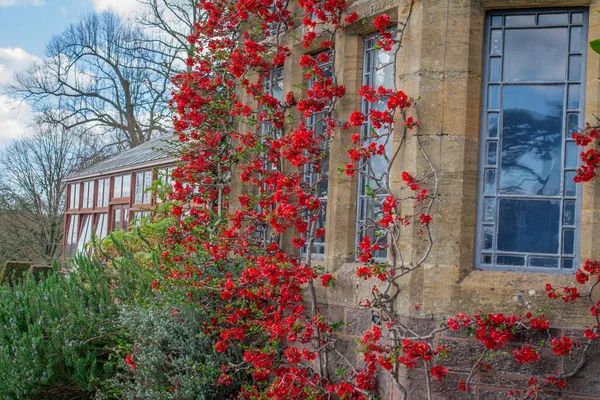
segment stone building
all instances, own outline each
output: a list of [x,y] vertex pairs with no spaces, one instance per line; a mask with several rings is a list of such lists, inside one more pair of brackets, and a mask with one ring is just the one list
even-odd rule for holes
[[[335,38],[335,69],[338,83],[346,87],[346,96],[337,104],[336,118],[347,121],[351,112],[363,108],[358,92],[365,83],[374,85],[390,80],[418,102],[421,142],[439,176],[439,196],[431,212],[434,245],[425,263],[404,278],[394,307],[402,316],[414,318],[417,328],[435,326],[436,319],[459,313],[489,312],[522,314],[548,306],[545,283],[558,287],[575,285],[574,273],[581,260],[600,255],[600,243],[594,237],[600,233],[600,179],[579,186],[572,183],[580,150],[569,136],[573,130],[595,120],[600,100],[600,56],[588,50],[587,42],[600,37],[600,0],[415,0],[395,69],[377,68],[390,60],[376,46],[372,19],[385,13],[393,20],[404,20],[409,9],[405,0],[348,0],[350,12],[356,11],[361,19]],[[347,147],[352,144],[350,135],[338,134],[330,142],[328,181],[320,192],[327,209],[322,223],[326,230],[325,238],[312,249],[315,260],[336,277],[336,289],[319,291],[319,300],[331,319],[346,322],[339,336],[351,358],[355,339],[374,323],[371,313],[358,307],[358,302],[369,297],[370,285],[356,277],[358,221],[375,212],[366,201],[360,177],[337,179],[337,171],[348,163]],[[135,200],[138,177],[145,183],[144,173],[175,164],[172,158],[158,158],[125,165],[101,164],[70,178],[68,211],[65,220],[65,248],[77,247],[88,221],[95,226],[122,227],[145,208]],[[515,365],[477,374],[477,399],[506,398],[507,392],[541,370],[520,371]],[[272,72],[273,95],[282,96],[302,84],[300,58],[305,54],[318,54],[320,42],[307,49],[290,38],[292,54],[283,67]],[[570,381],[569,389],[556,395],[562,399],[600,399],[600,375],[592,362]],[[550,312],[557,333],[593,324],[587,304],[562,306],[553,302]],[[391,180],[397,189],[402,185],[399,171],[423,172],[427,170],[414,137],[408,137]],[[472,363],[472,339],[439,335],[435,343],[448,345],[454,353],[452,368],[466,374]],[[410,399],[425,398],[422,380],[407,371],[405,379]],[[99,206],[85,207],[87,184],[96,195],[106,187],[111,197]],[[459,399],[455,387],[435,386],[434,399]],[[540,366],[546,371],[563,370],[575,361],[571,358]],[[401,243],[409,255],[419,249],[418,239],[412,235]],[[299,24],[282,34],[283,39],[302,36],[303,27]],[[384,398],[397,398],[391,383],[380,382]],[[127,178],[135,186],[126,193],[114,194]],[[141,146],[119,156],[121,161],[134,160]],[[234,195],[246,189],[234,185]],[[589,359],[598,359],[598,350]]]
[[[575,286],[574,273],[581,260],[600,254],[600,246],[594,236],[600,232],[600,179],[580,186],[572,183],[580,151],[569,135],[587,121],[594,122],[600,99],[600,56],[587,49],[589,41],[600,37],[600,0],[416,0],[405,31],[394,77],[392,69],[376,69],[387,62],[385,55],[374,47],[373,19],[382,13],[402,22],[408,11],[406,1],[374,0],[370,1],[349,1],[349,12],[356,11],[361,19],[335,38],[335,69],[338,83],[345,86],[347,95],[337,104],[336,118],[347,121],[351,111],[363,109],[358,92],[363,83],[375,85],[395,78],[398,89],[417,99],[421,141],[439,176],[439,198],[431,211],[434,246],[424,265],[405,277],[394,308],[405,317],[417,317],[423,326],[434,326],[436,318],[464,312],[525,313],[548,305],[544,284]],[[327,204],[325,241],[313,249],[315,258],[336,277],[336,289],[322,291],[319,299],[331,318],[348,323],[339,337],[345,341],[351,358],[354,339],[372,325],[372,314],[357,307],[358,302],[369,297],[370,284],[356,277],[357,221],[373,211],[365,202],[360,177],[339,179],[337,171],[349,161],[345,148],[352,144],[350,134],[339,133],[331,140],[328,182],[321,195]],[[300,57],[305,54],[316,54],[321,49],[318,40],[309,50],[291,39],[292,56],[273,79],[280,95],[294,90],[302,80]],[[477,399],[505,398],[512,387],[522,385],[526,375],[512,375],[497,371],[479,374]],[[587,304],[563,307],[554,303],[549,313],[559,329],[581,328],[593,323]],[[600,378],[593,366],[586,366],[560,398],[579,399],[600,398]],[[396,188],[401,187],[400,171],[422,172],[427,170],[414,137],[408,137],[391,179]],[[464,370],[471,365],[470,340],[440,336],[435,343],[450,343],[457,355],[453,367]],[[426,398],[421,380],[407,373],[406,380],[410,399]],[[437,388],[435,398],[461,398],[454,388]],[[382,382],[383,398],[396,398],[391,384]],[[302,37],[303,27],[299,24],[281,36]],[[418,246],[417,239],[409,238],[402,245],[408,254]],[[544,366],[548,370],[563,370],[572,360]]]

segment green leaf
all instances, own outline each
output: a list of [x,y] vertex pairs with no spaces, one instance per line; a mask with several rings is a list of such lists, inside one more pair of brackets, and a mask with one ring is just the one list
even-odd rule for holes
[[600,54],[600,39],[595,39],[597,40],[590,41],[590,46],[594,52]]

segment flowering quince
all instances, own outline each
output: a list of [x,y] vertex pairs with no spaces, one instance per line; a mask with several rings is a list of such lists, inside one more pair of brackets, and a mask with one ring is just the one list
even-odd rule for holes
[[421,214],[419,218],[422,225],[426,225],[432,222],[432,217],[428,215],[422,214]]
[[353,111],[350,115],[349,119],[349,123],[351,126],[360,127],[365,122],[366,118],[362,112],[358,111]]
[[322,286],[327,287],[331,287],[335,286],[335,280],[331,274],[326,274],[322,276],[321,277]]
[[359,17],[357,13],[355,12],[353,12],[353,13],[346,17],[345,17],[344,21],[348,24],[350,24],[358,20]]
[[531,344],[527,345],[528,346],[523,346],[519,349],[515,349],[513,352],[513,357],[517,362],[522,363],[532,363],[537,361],[541,358],[538,352],[532,349]]
[[446,377],[448,370],[449,369],[442,366],[438,365],[431,368],[430,372],[433,377],[439,382],[440,382]]
[[[328,381],[301,363],[314,364],[333,333],[325,315],[305,311],[306,289],[320,282],[323,287],[335,286],[335,277],[303,262],[280,248],[278,238],[293,232],[291,243],[301,249],[314,238],[322,238],[326,230],[313,226],[323,205],[307,176],[315,173],[318,182],[330,140],[338,130],[367,125],[374,130],[356,129],[351,133],[352,144],[348,149],[349,162],[338,170],[350,177],[369,177],[365,165],[388,154],[384,141],[400,130],[408,135],[420,125],[408,109],[414,102],[403,90],[365,85],[358,92],[364,102],[381,104],[366,115],[359,111],[352,112],[347,122],[334,119],[333,104],[347,92],[322,66],[335,58],[335,44],[321,35],[321,25],[337,33],[361,18],[357,13],[348,14],[346,0],[298,0],[299,15],[292,15],[284,2],[241,0],[199,0],[198,5],[205,16],[188,40],[198,49],[185,63],[192,68],[175,78],[172,105],[177,114],[172,122],[182,146],[181,164],[173,173],[172,214],[176,223],[167,229],[167,249],[159,258],[168,284],[180,282],[189,299],[210,311],[210,321],[202,330],[213,338],[216,353],[244,353],[240,365],[223,367],[218,384],[231,386],[233,374],[245,373],[256,382],[243,388],[239,398],[322,399],[334,396],[347,400],[362,400],[376,395],[378,374],[400,365],[409,368],[436,365],[424,371],[440,382],[448,375],[448,369],[436,364],[449,354],[446,348],[434,349],[428,341],[399,338],[394,346],[377,325],[366,330],[358,347],[363,359],[355,374]],[[386,236],[418,219],[422,226],[415,229],[423,232],[432,220],[427,208],[437,195],[425,189],[427,174],[415,178],[406,170],[400,175],[405,185],[392,195],[387,188],[375,191],[383,212],[372,223],[378,234],[363,235],[357,249],[357,276],[364,279],[376,278],[388,284],[403,271],[373,256],[388,246]],[[514,316],[482,313],[472,316],[461,314],[448,318],[441,328],[473,335],[487,350],[500,351],[523,330],[548,331],[550,322],[542,315]],[[289,92],[281,100],[267,85],[275,67],[290,61],[289,41],[268,39],[279,34],[273,27],[290,28],[299,20],[303,24],[301,42],[305,48],[328,50],[314,55],[302,55],[299,62],[306,85],[301,99]],[[581,182],[591,179],[600,163],[600,154],[592,148],[581,153],[582,164],[574,179]],[[396,42],[388,29],[393,22],[386,14],[377,16],[373,24],[382,37],[376,45],[389,52]],[[600,276],[600,262],[588,259],[576,274],[577,283],[584,284]],[[530,344],[513,350],[511,356],[519,363],[537,362],[542,354]],[[229,177],[237,174],[257,191],[232,198]],[[553,289],[549,284],[548,296],[570,302],[581,296],[576,288]],[[597,130],[589,128],[572,137],[582,147],[600,139]],[[569,354],[574,342],[565,337],[553,340],[550,347],[557,355]],[[256,31],[244,31],[237,41],[230,37],[242,21],[256,21]],[[375,284],[372,289],[374,299],[361,304],[376,311],[381,306],[382,294]],[[549,376],[543,383],[561,388],[565,381]],[[597,340],[597,327],[584,331],[585,339]],[[238,133],[231,121],[253,128]],[[472,391],[461,378],[459,391]],[[391,331],[397,322],[381,318]],[[537,381],[528,388],[532,393],[541,385]],[[592,315],[600,313],[600,305],[591,307]],[[492,365],[481,363],[476,367],[491,370]],[[125,362],[136,369],[130,354]],[[405,205],[415,211],[403,216]],[[233,260],[236,272],[227,270]],[[280,165],[292,165],[288,171]]]
[[385,14],[377,16],[374,20],[374,24],[375,28],[379,30],[382,34],[390,23],[390,17],[386,14]]
[[573,343],[572,340],[565,336],[562,336],[560,340],[554,337],[551,344],[551,348],[556,355],[560,356],[564,356],[569,354],[572,348]]
[[131,354],[127,355],[126,354],[125,360],[126,364],[127,364],[133,369],[131,370],[135,370],[137,369],[137,365],[134,362]]

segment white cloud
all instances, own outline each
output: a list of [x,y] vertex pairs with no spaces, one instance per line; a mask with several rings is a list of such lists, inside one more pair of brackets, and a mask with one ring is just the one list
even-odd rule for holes
[[[144,6],[136,0],[91,0],[95,10],[98,12],[100,12],[112,10],[121,15],[128,15],[139,10]],[[1,2],[6,0],[0,0]]]
[[64,7],[62,7],[59,9],[59,13],[62,15],[66,15],[68,13],[68,9]]
[[29,104],[25,102],[19,102],[5,95],[0,95],[0,142],[23,136],[26,132],[26,128],[31,122],[33,118],[33,113]]
[[37,6],[41,6],[45,4],[44,0],[0,0],[0,8],[6,7],[17,6],[30,6],[28,5]]
[[9,83],[13,76],[13,74],[26,68],[33,63],[41,60],[37,57],[28,53],[24,50],[20,48],[12,48],[0,48],[0,85]]
[[[32,121],[33,116],[33,112],[30,105],[25,102],[18,102],[4,94],[0,94],[0,143],[8,140],[22,136],[25,132],[28,124]],[[3,91],[7,84],[11,82],[15,73],[25,69],[33,63],[41,60],[37,57],[28,53],[24,50],[20,48],[0,48],[0,91]],[[1,4],[7,0],[0,0]]]

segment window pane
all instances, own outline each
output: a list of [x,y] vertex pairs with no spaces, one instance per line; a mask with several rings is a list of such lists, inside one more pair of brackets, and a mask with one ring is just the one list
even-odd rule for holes
[[503,22],[503,16],[493,16],[492,19],[492,26],[502,26]]
[[557,258],[531,258],[530,261],[530,266],[534,267],[553,268],[558,268],[559,264],[559,259]]
[[129,223],[129,209],[124,207],[123,210],[123,228],[125,229],[128,227]]
[[571,52],[581,52],[582,48],[581,41],[582,43],[582,28],[580,27],[573,27],[572,29],[571,27],[570,49]]
[[99,214],[97,218],[96,228],[96,232],[95,233],[98,239],[102,239],[107,236],[107,223],[108,221],[107,214]]
[[540,14],[538,19],[539,25],[564,25],[568,24],[568,13],[562,13],[560,14]]
[[562,81],[566,78],[568,28],[550,28],[548,29],[529,29],[505,30],[504,71],[504,81]]
[[121,198],[122,196],[122,183],[123,179],[122,176],[119,176],[114,178],[114,184],[113,197],[116,198]]
[[98,183],[98,194],[96,202],[96,206],[98,207],[102,207],[103,206],[104,188],[104,180],[99,180]]
[[492,30],[491,33],[491,45],[490,54],[493,55],[501,55],[502,51],[502,31],[500,30]]
[[497,256],[496,258],[496,262],[498,265],[509,266],[524,266],[524,257],[510,256]]
[[121,214],[122,216],[121,209],[115,209],[113,212],[113,229],[119,229],[123,226],[121,226],[122,219]]
[[553,195],[558,194],[560,190],[562,162],[562,131],[563,87],[557,86],[523,85],[525,86],[504,86],[504,97],[500,182],[500,192],[508,194]]
[[572,226],[575,225],[575,211],[576,207],[575,202],[574,200],[565,200],[564,204],[563,217],[563,221],[564,225]]
[[492,262],[492,256],[489,254],[483,254],[482,257],[482,262],[485,264],[491,264]]
[[88,196],[89,192],[89,182],[84,182],[83,187],[83,207],[81,208],[87,208],[87,205],[89,200]]
[[563,254],[574,254],[574,243],[575,231],[570,229],[565,229],[563,232]]
[[577,154],[578,153],[576,143],[572,141],[568,141],[566,145],[566,163],[565,163],[567,168],[576,168],[577,166],[578,159]]
[[578,132],[579,130],[579,114],[570,113],[567,117],[567,137],[571,139],[573,134]]
[[572,81],[579,81],[581,78],[581,56],[579,55],[573,55],[569,57],[569,80]]
[[576,110],[579,109],[580,97],[580,85],[578,84],[571,84],[569,85],[568,86],[568,109],[572,110]]
[[104,186],[103,205],[104,207],[108,207],[109,203],[109,197],[110,179],[105,179],[104,182]]
[[485,177],[485,193],[488,194],[495,194],[496,192],[496,170],[490,169],[491,170],[486,170]]
[[374,54],[374,72],[373,87],[377,87],[382,86],[386,88],[393,88],[394,82],[392,58],[394,52],[390,51],[386,51],[382,50],[373,50]]
[[143,200],[144,204],[149,204],[151,201],[151,191],[147,190],[152,186],[152,179],[153,175],[152,171],[146,171],[144,174],[144,187]]
[[487,160],[487,164],[490,165],[495,165],[497,161],[497,142],[489,142],[488,145]]
[[569,259],[571,258],[567,259],[563,259],[562,268],[565,269],[572,269],[573,267],[573,259]]
[[495,209],[495,199],[493,198],[485,198],[484,201],[484,215],[483,220],[486,222],[492,222],[494,221]]
[[496,85],[490,85],[489,87],[488,102],[488,108],[491,109],[495,110],[499,109],[500,86]]
[[576,194],[576,184],[573,180],[575,176],[575,171],[567,171],[565,174],[565,196],[574,197]]
[[535,17],[534,13],[529,15],[507,15],[506,18],[506,26],[522,26],[535,25]]
[[488,115],[488,136],[491,138],[497,137],[498,131],[498,114],[496,113],[492,113]]
[[493,248],[493,227],[489,226],[484,226],[483,231],[483,248],[488,250]]
[[84,245],[90,241],[91,239],[92,217],[91,215],[87,215],[83,217],[82,228],[77,246],[78,251],[84,250]]
[[137,205],[142,203],[142,196],[144,188],[143,186],[144,184],[143,173],[136,173],[135,192],[134,201]]
[[129,197],[131,192],[130,193],[131,185],[131,175],[124,175],[123,178],[123,184],[122,197]]
[[495,57],[490,59],[490,70],[489,81],[493,83],[499,82],[501,78],[501,65],[502,67],[501,58],[499,57]]
[[571,18],[571,23],[574,24],[582,24],[583,22],[583,14],[581,13],[572,13]]
[[556,200],[499,199],[499,220],[497,244],[498,250],[507,251],[554,254],[558,254],[560,213],[561,202]]

